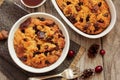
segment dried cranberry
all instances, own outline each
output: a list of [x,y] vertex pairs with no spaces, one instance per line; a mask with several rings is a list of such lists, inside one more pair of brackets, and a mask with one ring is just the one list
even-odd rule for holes
[[29,27],[28,26],[31,22],[31,18],[29,18],[26,20],[21,24],[20,23],[20,28],[23,33],[25,29],[25,28]]
[[93,44],[93,46],[92,44],[88,50],[88,57],[92,58],[95,57],[98,52],[99,49],[99,45],[97,44]]
[[102,72],[103,69],[102,66],[98,65],[100,66],[96,66],[95,68],[95,72],[98,73]]

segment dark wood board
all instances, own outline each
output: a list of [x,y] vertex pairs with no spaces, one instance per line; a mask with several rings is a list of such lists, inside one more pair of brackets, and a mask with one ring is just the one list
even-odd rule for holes
[[[14,63],[9,54],[7,43],[7,40],[3,40],[5,41],[0,41],[0,70],[4,73],[2,74],[6,75],[9,80],[28,80],[26,79],[30,76],[39,76],[48,75],[55,74],[61,72],[65,69],[69,67],[69,66],[73,60],[74,58],[71,59],[67,58],[65,60],[61,65],[52,71],[42,74],[35,74],[27,72],[23,70]],[[29,13],[25,11],[19,7],[12,3],[6,0],[2,6],[0,8],[0,32],[3,28],[4,29],[9,31],[14,23],[20,18],[25,15]],[[75,51],[76,54],[79,50],[81,46],[76,43],[75,42],[71,40],[70,43],[70,49]],[[54,80],[58,80],[56,77]]]

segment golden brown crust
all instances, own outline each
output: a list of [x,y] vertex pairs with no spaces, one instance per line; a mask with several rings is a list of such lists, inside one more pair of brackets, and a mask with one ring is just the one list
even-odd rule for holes
[[56,0],[57,3],[60,8],[64,14],[73,25],[80,30],[85,33],[90,34],[98,34],[105,30],[108,26],[111,20],[111,17],[108,5],[107,4],[105,1],[106,0]]
[[38,18],[34,17],[36,18],[31,17],[33,18],[28,18],[27,20],[22,23],[15,33],[14,40],[14,47],[17,54],[17,55],[21,61],[27,65],[31,66],[32,67],[40,68],[48,66],[52,64],[57,61],[59,57],[60,57],[65,44],[65,39],[61,31],[58,26],[54,21],[50,19],[40,18]]

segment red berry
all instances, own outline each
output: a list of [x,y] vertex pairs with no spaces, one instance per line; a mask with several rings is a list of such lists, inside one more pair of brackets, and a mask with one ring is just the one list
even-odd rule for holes
[[101,71],[103,70],[102,66],[98,65],[100,66],[96,66],[95,71],[97,73],[103,72]]
[[69,57],[73,57],[75,54],[76,53],[72,50],[69,50],[68,55]]
[[105,54],[105,50],[103,49],[102,50],[101,48],[100,53],[102,56]]

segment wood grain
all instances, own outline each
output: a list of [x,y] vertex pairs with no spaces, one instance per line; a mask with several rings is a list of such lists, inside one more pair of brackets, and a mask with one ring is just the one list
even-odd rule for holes
[[117,21],[113,29],[112,30],[107,36],[103,37],[102,41],[103,45],[102,43],[103,47],[103,49],[107,50],[106,51],[106,55],[104,57],[104,68],[105,80],[120,80],[120,60],[119,62],[120,58],[120,48],[119,50],[120,46],[120,10],[119,5],[120,7],[120,1],[118,0],[114,0],[115,8],[116,6],[117,16]]
[[[95,39],[89,39],[82,36],[78,34],[69,27],[60,16],[57,12],[53,6],[51,2],[51,0],[47,0],[45,4],[40,7],[35,9],[31,9],[27,8],[20,3],[20,0],[14,0],[17,4],[29,12],[45,12],[53,15],[60,19],[65,25],[69,33],[70,37],[70,39],[74,41],[78,44],[81,45],[86,48],[86,52],[83,55],[79,61],[78,65],[81,71],[82,71],[87,68],[95,68],[95,66],[100,65],[102,65],[104,68],[102,73],[91,77],[92,78],[86,80],[120,80],[120,68],[119,70],[120,62],[119,60],[120,56],[120,48],[119,50],[120,44],[120,27],[119,29],[120,21],[120,1],[118,0],[113,0],[114,3],[116,8],[117,14],[117,21],[114,28],[113,28],[111,32],[104,37],[103,38]],[[8,54],[8,52],[4,51],[3,52],[5,53],[0,53],[1,54],[3,54],[0,57],[0,71],[0,80],[26,80],[27,77],[32,75],[33,76],[38,76],[42,74],[29,74],[26,72],[20,69],[18,71],[18,68],[14,63]],[[88,58],[87,53],[88,48],[94,43],[98,44],[100,45],[100,49],[102,48],[106,50],[106,53],[104,57],[102,57],[99,53],[94,59]],[[6,45],[7,43],[5,41],[1,42],[1,43]],[[5,47],[0,46],[0,50],[1,49]],[[8,24],[8,25],[12,26],[9,24]],[[7,66],[9,67],[7,68],[6,66]],[[13,73],[15,74],[10,74]],[[0,24],[2,24],[1,22]],[[3,26],[2,28],[4,28]],[[7,64],[5,65],[3,64]],[[42,75],[44,75],[43,73]]]

